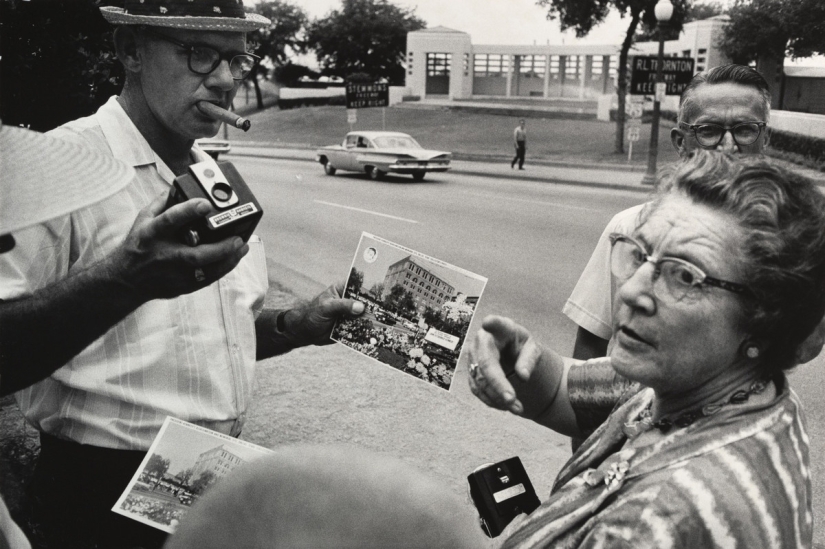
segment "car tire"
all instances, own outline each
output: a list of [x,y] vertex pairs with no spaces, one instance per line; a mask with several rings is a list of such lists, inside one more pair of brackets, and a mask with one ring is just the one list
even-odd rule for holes
[[414,181],[419,182],[424,180],[426,173],[425,171],[415,171],[412,173],[412,177]]
[[375,167],[368,167],[367,170],[368,176],[373,180],[379,180],[383,179],[386,174],[382,171]]
[[330,176],[334,176],[336,173],[336,168],[332,166],[330,162],[328,161],[324,163],[324,171],[326,175]]

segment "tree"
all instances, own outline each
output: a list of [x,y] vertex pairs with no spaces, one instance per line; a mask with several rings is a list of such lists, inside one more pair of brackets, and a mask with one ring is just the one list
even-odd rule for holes
[[115,1],[76,0],[69,2],[58,2],[42,0],[0,0],[0,35],[2,39],[2,89],[0,93],[0,116],[5,124],[27,126],[38,131],[46,131],[71,120],[94,113],[110,96],[118,93],[122,85],[122,67],[116,59],[112,39],[112,27],[103,19],[98,6],[119,3]]
[[206,470],[201,473],[196,480],[191,483],[191,491],[195,494],[201,494],[210,486],[217,480],[217,476],[212,471]]
[[[770,84],[775,82],[775,75],[780,73],[786,56],[797,58],[825,53],[825,4],[820,0],[795,0],[791,2],[784,0],[737,0],[728,12],[730,21],[724,30],[719,45],[720,49],[734,62],[744,64],[757,61],[757,68]],[[781,91],[774,86],[774,107],[778,107]]]
[[[724,14],[727,9],[720,2],[712,1],[689,5],[680,26],[693,21],[698,21]],[[658,32],[655,26],[651,27],[643,23],[641,30],[638,31],[634,39],[635,42],[658,41]],[[676,40],[679,36],[680,30],[670,25],[665,34],[666,40]],[[682,15],[674,9],[674,19]]]
[[[640,22],[653,28],[656,24],[654,9],[657,0],[537,0],[537,4],[548,9],[548,19],[559,18],[561,30],[574,29],[578,38],[586,36],[595,26],[603,22],[612,7],[619,11],[622,16],[629,15],[630,19],[620,52],[618,70],[618,106],[616,123],[615,146],[615,153],[624,153],[624,133],[625,103],[628,79],[628,54]],[[679,31],[690,0],[671,0],[674,6],[674,15],[671,26]]]
[[403,62],[405,58],[407,33],[425,28],[425,22],[414,15],[414,10],[401,8],[390,3],[386,0],[342,0],[341,9],[332,11],[324,18],[313,21],[309,26],[307,33],[307,45],[316,52],[316,56],[322,68],[322,74],[345,78],[354,71],[367,73],[375,79],[384,78],[392,84],[403,84],[405,72]]
[[441,312],[429,306],[426,306],[424,311],[422,317],[426,323],[430,326],[438,328],[440,327],[444,320]]
[[149,475],[156,477],[155,486],[156,487],[167,472],[170,465],[170,458],[164,458],[158,454],[152,454],[150,457],[144,470]]
[[375,283],[370,289],[370,293],[376,300],[380,300],[382,296],[384,291],[384,287],[383,283]]
[[[268,60],[277,68],[287,65],[289,53],[304,53],[306,49],[304,33],[308,20],[306,12],[300,7],[283,0],[268,0],[257,4],[251,10],[271,20],[271,26],[249,33],[247,39],[252,53]],[[267,69],[265,65],[259,64],[254,73],[250,77],[255,88],[258,109],[263,109],[263,102],[259,84],[257,79],[258,75],[266,76]]]
[[348,283],[348,287],[354,296],[361,292],[360,291],[363,285],[364,277],[364,273],[360,271],[359,272],[354,266],[351,271]]
[[194,472],[193,468],[188,468],[181,471],[176,475],[180,481],[180,483],[186,486],[189,486]]

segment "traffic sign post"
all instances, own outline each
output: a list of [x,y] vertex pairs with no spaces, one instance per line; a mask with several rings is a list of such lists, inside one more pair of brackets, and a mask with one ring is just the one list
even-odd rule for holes
[[357,110],[353,109],[347,109],[347,121],[350,126],[350,131],[352,131],[352,127],[357,121]]

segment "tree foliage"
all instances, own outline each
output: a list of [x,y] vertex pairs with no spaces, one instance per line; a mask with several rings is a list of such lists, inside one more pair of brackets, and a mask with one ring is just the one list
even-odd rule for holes
[[782,60],[787,55],[793,57],[807,57],[812,55],[825,53],[825,4],[820,0],[737,0],[729,10],[730,22],[725,28],[719,45],[723,52],[736,63],[748,63],[764,57]]
[[401,8],[390,3],[386,0],[342,0],[341,8],[330,12],[326,17],[314,21],[308,26],[307,43],[315,52],[322,69],[322,74],[345,78],[353,72],[366,72],[375,79],[385,78],[392,84],[401,84],[404,80],[404,65],[407,33],[424,28],[426,23],[414,15],[414,10]]
[[384,284],[379,282],[374,284],[370,289],[371,295],[376,299],[381,299],[384,291]]
[[217,476],[211,471],[205,470],[193,481],[191,483],[190,487],[192,492],[196,494],[203,494],[203,492],[217,480]]
[[[620,153],[624,152],[624,131],[625,103],[628,81],[628,53],[640,24],[655,27],[656,21],[654,10],[657,0],[537,0],[538,5],[548,9],[548,19],[559,19],[561,30],[574,29],[578,38],[586,36],[594,27],[603,22],[611,9],[615,9],[624,17],[630,18],[620,52],[618,70],[618,105],[615,141],[615,152]],[[691,0],[670,0],[674,6],[674,15],[670,26],[677,31],[681,29],[681,24]]]
[[248,48],[250,52],[261,57],[265,61],[258,65],[248,80],[254,85],[256,96],[257,105],[260,110],[264,107],[263,100],[258,81],[258,76],[268,78],[268,65],[274,66],[276,78],[279,74],[278,69],[287,65],[290,54],[297,54],[306,52],[305,30],[308,23],[308,17],[305,11],[300,7],[283,0],[266,0],[249,9],[271,20],[270,26],[248,33],[247,38]]
[[112,27],[100,16],[99,5],[116,5],[116,1],[74,0],[68,3],[45,0],[0,0],[0,35],[2,39],[2,89],[0,93],[0,116],[5,124],[27,126],[39,131],[46,131],[78,117],[90,115],[112,95],[118,93],[122,85],[122,68],[115,56],[112,40]]
[[170,465],[170,458],[164,458],[158,454],[152,454],[149,459],[145,468],[144,467],[145,472],[157,477],[159,480],[167,472]]
[[350,276],[348,282],[348,287],[352,293],[357,295],[360,292],[363,285],[364,277],[364,273],[360,271],[359,272],[354,266],[351,270]]
[[415,303],[412,293],[407,290],[400,284],[395,284],[390,290],[390,292],[384,300],[385,308],[401,314],[406,314],[415,311]]
[[[715,1],[708,1],[708,2],[692,4],[687,6],[687,11],[682,13],[681,8],[685,8],[684,3],[674,7],[673,21],[678,24],[669,26],[665,29],[665,40],[674,40],[678,39],[681,27],[690,22],[703,20],[716,16],[724,14],[726,10],[725,6],[719,2]],[[635,42],[653,41],[657,41],[659,36],[655,23],[653,26],[643,23],[641,28],[637,33],[634,39]]]

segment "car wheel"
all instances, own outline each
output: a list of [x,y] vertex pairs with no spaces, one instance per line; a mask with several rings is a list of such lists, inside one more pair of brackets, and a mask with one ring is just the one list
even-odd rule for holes
[[367,172],[371,180],[380,180],[384,178],[385,172],[382,171],[375,167],[369,167]]
[[424,180],[426,173],[425,171],[416,171],[412,173],[412,177],[414,181],[419,182]]
[[324,163],[324,171],[326,175],[332,176],[336,174],[336,168],[332,166],[330,162],[328,161]]

